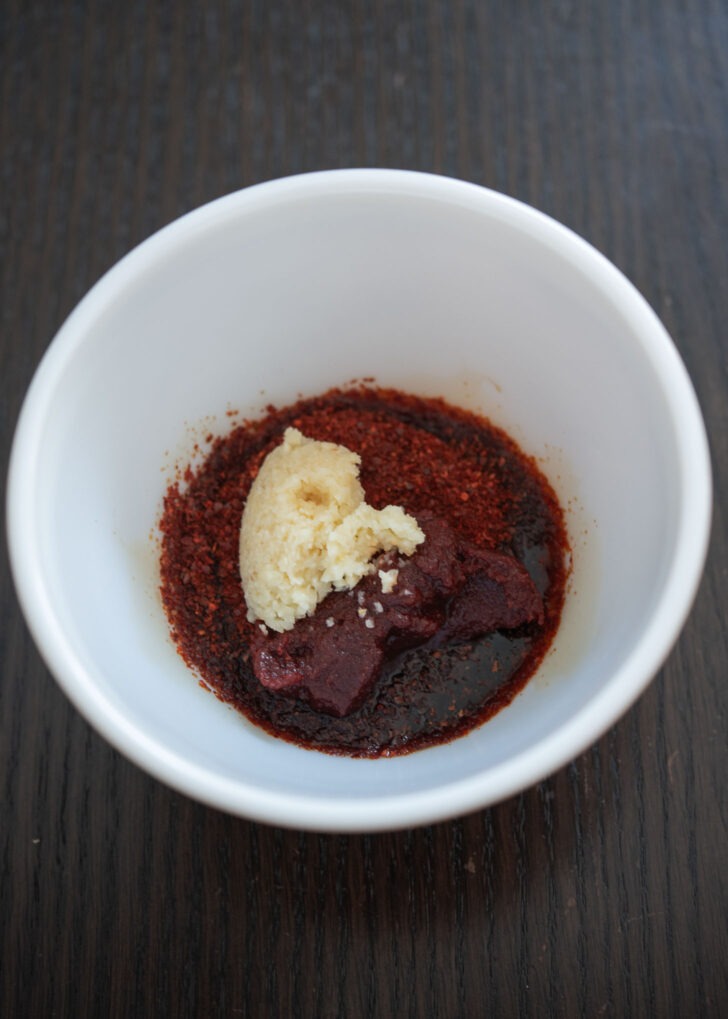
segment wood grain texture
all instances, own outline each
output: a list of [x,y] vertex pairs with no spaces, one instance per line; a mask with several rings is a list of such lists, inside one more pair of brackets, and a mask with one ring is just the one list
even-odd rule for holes
[[481,0],[252,0],[248,3],[42,2],[6,0],[0,7],[0,427],[3,479],[15,420],[32,373],[58,326],[94,281],[137,242],[188,209],[240,186],[299,171],[350,165],[393,165],[456,175],[514,195],[559,218],[604,251],[640,288],[669,328],[692,376],[709,428],[715,467],[715,515],[709,563],[697,603],[678,645],[649,691],[599,743],[555,776],[506,803],[447,824],[379,836],[319,836],[258,826],[202,807],[157,784],[107,746],[69,705],[38,658],[15,601],[4,544],[0,550],[0,1016],[214,1016],[411,1017],[718,1016],[728,1014],[727,733],[728,289],[728,7],[713,0],[595,3]]

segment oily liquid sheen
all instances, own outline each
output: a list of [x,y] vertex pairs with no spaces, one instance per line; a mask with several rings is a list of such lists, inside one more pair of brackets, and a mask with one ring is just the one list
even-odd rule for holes
[[[453,739],[485,721],[511,700],[537,668],[556,633],[564,599],[568,545],[562,511],[551,488],[533,459],[526,456],[504,432],[473,414],[434,399],[419,398],[391,390],[361,387],[329,392],[282,409],[269,408],[266,418],[235,427],[229,435],[212,440],[206,460],[168,489],[162,516],[161,592],[179,654],[215,693],[271,734],[312,749],[353,756],[392,756]],[[440,646],[436,641],[401,653],[388,661],[362,707],[341,719],[318,712],[298,698],[267,691],[254,676],[249,649],[256,624],[248,621],[238,570],[238,538],[241,515],[252,480],[267,453],[278,444],[287,425],[293,425],[312,438],[341,443],[362,456],[361,481],[372,506],[399,505],[414,515],[426,509],[447,520],[457,534],[483,548],[513,554],[526,568],[544,601],[544,624],[528,623],[514,630],[493,632],[475,640]],[[325,599],[316,611],[326,613]]]

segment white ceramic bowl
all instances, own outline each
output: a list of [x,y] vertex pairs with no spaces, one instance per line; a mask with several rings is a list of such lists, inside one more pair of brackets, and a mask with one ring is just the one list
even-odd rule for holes
[[[431,822],[494,803],[538,781],[586,749],[630,706],[660,667],[687,617],[704,564],[710,522],[711,480],[706,438],[694,392],[673,344],[648,305],[614,266],[563,226],[507,197],[453,179],[389,170],[349,170],[304,175],[251,187],[194,211],[147,240],[105,276],[73,312],[52,343],[28,392],[14,440],[8,487],[8,528],[13,571],[24,613],[46,662],[74,704],[113,745],[154,776],[192,797],[236,814],[286,826],[335,831],[378,830]],[[482,411],[539,457],[567,508],[575,565],[560,632],[544,665],[513,703],[481,728],[449,744],[393,759],[352,760],[301,749],[267,735],[202,689],[174,651],[157,593],[155,544],[150,537],[174,463],[191,455],[198,429],[226,431],[230,407],[254,415],[269,401],[280,405],[366,375],[401,389],[439,395]]]

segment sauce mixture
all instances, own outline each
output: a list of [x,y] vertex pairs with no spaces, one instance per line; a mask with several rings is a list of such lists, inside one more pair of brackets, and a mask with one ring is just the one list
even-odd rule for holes
[[[282,409],[269,408],[266,418],[234,428],[229,435],[215,439],[203,464],[167,490],[162,515],[161,592],[175,642],[182,658],[216,694],[270,733],[306,747],[351,756],[391,756],[455,738],[483,722],[511,700],[537,668],[556,633],[564,599],[568,545],[562,512],[554,493],[532,458],[526,457],[504,432],[475,415],[436,399],[419,398],[395,391],[362,386],[329,392]],[[375,572],[353,591],[328,594],[310,619],[300,620],[288,634],[266,634],[247,614],[239,572],[238,549],[240,522],[248,491],[262,463],[290,425],[310,438],[342,444],[361,456],[361,480],[368,502],[375,507],[398,504],[418,519],[433,541],[455,542],[471,590],[469,597],[456,596],[444,586],[423,614],[438,625],[421,627],[417,641],[382,636],[376,670],[358,685],[345,683],[324,697],[308,690],[286,691],[285,662],[331,648],[332,637],[349,632],[366,636],[382,633],[378,606],[365,630],[354,605],[382,602]],[[467,604],[486,614],[499,627],[480,634]],[[362,643],[358,637],[339,650],[346,657]],[[439,553],[432,557],[434,572],[442,572],[444,560]],[[494,597],[491,574],[504,578]]]

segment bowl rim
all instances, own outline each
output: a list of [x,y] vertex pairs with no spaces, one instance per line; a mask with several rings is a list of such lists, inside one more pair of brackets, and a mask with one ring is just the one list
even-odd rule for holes
[[[169,786],[208,805],[242,817],[286,827],[329,832],[358,832],[391,830],[438,822],[495,804],[543,780],[595,743],[631,706],[653,679],[675,644],[694,602],[707,556],[712,514],[712,476],[707,435],[694,388],[673,341],[644,297],[613,263],[565,225],[516,199],[474,183],[418,171],[378,168],[319,171],[266,181],[228,194],[183,215],[147,238],[109,269],[82,299],[56,333],[37,368],[20,411],[10,454],[6,495],[6,521],[11,570],[23,614],[43,660],[75,707],[104,738],[134,763]],[[84,342],[97,318],[154,264],[180,244],[213,229],[233,212],[243,214],[286,200],[355,192],[425,197],[487,213],[544,242],[608,296],[641,343],[679,429],[674,430],[683,482],[674,557],[653,614],[630,654],[595,697],[549,735],[504,764],[430,789],[381,797],[332,798],[275,792],[221,776],[188,761],[145,733],[102,693],[64,635],[43,579],[43,566],[26,520],[31,516],[37,482],[36,466],[49,404],[70,358]]]

